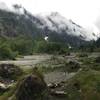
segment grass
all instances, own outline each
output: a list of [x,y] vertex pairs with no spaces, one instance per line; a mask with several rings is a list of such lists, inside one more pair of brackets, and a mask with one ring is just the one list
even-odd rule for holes
[[[91,70],[85,71],[81,71],[72,78],[73,79],[68,80],[67,84],[68,84],[66,88],[66,93],[67,91],[69,95],[69,99],[67,100],[77,100],[79,99],[75,99],[75,95],[77,95],[76,97],[81,99],[78,100],[100,100],[100,90],[99,92],[100,86],[100,73],[99,71],[95,71],[90,69]],[[79,89],[76,88],[75,84],[79,85]],[[77,94],[78,92],[78,96]]]

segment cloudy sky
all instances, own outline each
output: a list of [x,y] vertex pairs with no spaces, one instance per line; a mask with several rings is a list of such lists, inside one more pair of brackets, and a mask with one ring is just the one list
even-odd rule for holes
[[83,27],[88,29],[91,30],[96,31],[94,32],[100,31],[99,28],[100,30],[100,20],[99,22],[100,18],[99,19],[100,15],[100,0],[0,0],[0,2],[4,2],[9,6],[16,3],[19,4],[20,4],[28,10],[33,14],[43,13],[54,12],[58,12],[68,19],[72,19],[74,21],[78,24],[83,26]]

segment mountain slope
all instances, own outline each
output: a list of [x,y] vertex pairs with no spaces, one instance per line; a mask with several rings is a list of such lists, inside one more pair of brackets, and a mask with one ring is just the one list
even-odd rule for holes
[[69,35],[77,36],[84,40],[88,40],[87,41],[94,39],[97,39],[97,36],[94,34],[87,32],[86,29],[85,29],[78,25],[74,22],[71,20],[69,20],[65,18],[58,13],[56,12],[51,13],[50,14],[43,16],[45,15],[39,15],[35,16],[39,19],[40,19],[40,20],[42,24],[38,24],[39,27],[42,28],[48,27],[49,30],[50,28],[50,30],[58,32],[60,34],[64,32]]
[[34,16],[31,14],[24,8],[18,5],[14,5],[12,10],[7,10],[3,9],[0,10],[0,36],[14,37],[20,35],[28,35],[33,37],[33,39],[38,38],[42,38],[43,40],[46,36],[48,40],[48,41],[57,42],[61,42],[74,46],[78,46],[82,44],[86,43],[90,40],[95,39],[97,38],[95,34],[90,34],[83,28],[72,21],[66,19],[59,14],[57,13],[52,13],[48,15],[44,16],[40,15],[34,15]]

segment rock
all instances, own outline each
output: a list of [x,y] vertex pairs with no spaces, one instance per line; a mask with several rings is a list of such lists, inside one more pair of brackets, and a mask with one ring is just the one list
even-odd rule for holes
[[76,82],[72,85],[78,90],[80,90],[80,86],[79,82]]
[[98,56],[95,60],[96,63],[100,63],[100,56]]
[[45,100],[43,99],[45,96],[46,92],[45,92],[47,88],[46,84],[43,79],[42,79],[38,76],[34,74],[30,75],[26,77],[22,80],[20,82],[18,85],[18,88],[16,92],[16,99],[19,100],[39,100],[37,99],[41,100]]
[[61,84],[59,83],[49,83],[47,86],[52,89],[59,87],[61,87]]
[[1,76],[3,80],[4,79],[17,80],[15,79],[23,73],[21,69],[17,66],[12,64],[0,64],[0,78]]
[[51,90],[51,95],[53,96],[62,97],[66,97],[67,95],[67,93],[63,91],[57,91],[53,90],[52,92]]
[[0,93],[2,93],[8,90],[9,90],[10,87],[9,86],[5,84],[0,82]]
[[55,83],[50,83],[49,82],[48,87],[53,89],[57,87],[57,84]]
[[72,72],[77,72],[81,67],[79,63],[75,61],[69,61],[66,65],[67,70],[69,73]]
[[0,82],[0,88],[2,89],[6,89],[8,87],[6,85]]

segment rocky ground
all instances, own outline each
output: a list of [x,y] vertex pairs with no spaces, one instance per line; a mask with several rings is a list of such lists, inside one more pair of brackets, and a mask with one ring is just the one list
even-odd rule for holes
[[[94,74],[97,76],[96,78],[98,78],[99,74],[97,71],[99,71],[100,69],[99,66],[99,60],[98,60],[100,58],[96,59],[100,55],[99,53],[87,53],[87,54],[80,54],[80,53],[71,53],[70,55],[33,55],[33,56],[25,56],[20,58],[18,58],[15,61],[0,61],[0,64],[6,66],[8,64],[8,66],[7,67],[4,67],[5,69],[1,69],[1,72],[2,72],[2,70],[7,72],[5,72],[6,73],[6,75],[11,75],[11,79],[8,79],[8,77],[7,78],[0,77],[0,79],[2,79],[2,81],[0,81],[0,87],[1,87],[1,89],[5,90],[3,92],[8,91],[10,87],[10,88],[15,85],[14,84],[17,81],[13,79],[16,76],[16,71],[11,66],[9,70],[9,65],[13,65],[13,64],[16,65],[15,68],[16,68],[16,66],[20,66],[21,69],[28,73],[27,74],[29,74],[32,73],[32,69],[35,68],[41,71],[40,72],[42,72],[44,76],[44,81],[46,82],[48,88],[50,89],[50,97],[49,96],[50,100],[66,100],[67,96],[70,98],[74,97],[74,96],[76,97],[76,99],[75,100],[78,100],[77,98],[79,96],[81,97],[79,94],[81,93],[79,91],[82,91],[80,90],[80,85],[81,83],[80,83],[82,81],[83,82],[83,80],[80,77],[84,78],[84,80],[88,80],[87,77],[90,77],[90,79],[92,80],[91,77],[92,77],[92,74],[94,76]],[[1,99],[2,98],[2,95],[0,96],[0,100],[7,100],[7,99]],[[14,77],[12,77],[12,73],[15,73],[15,76]],[[8,85],[7,82],[8,80],[11,82]],[[41,74],[40,73],[38,73],[41,78]],[[73,97],[72,92],[75,94]],[[69,95],[72,95],[72,97],[69,97]],[[74,99],[68,99],[68,100],[74,100]],[[75,82],[72,79],[74,79],[75,78]],[[84,76],[85,74],[84,73],[86,73],[86,76]],[[96,79],[96,81],[100,79]],[[98,61],[97,63],[95,61]],[[83,75],[80,74],[83,73]],[[78,96],[75,96],[75,95],[78,95]],[[79,99],[79,100],[82,100],[82,99]],[[2,76],[3,74],[1,73]],[[12,71],[12,69],[14,70]],[[7,81],[5,81],[6,79]],[[68,83],[66,84],[66,82]],[[69,83],[71,84],[69,85]],[[84,84],[82,83],[82,85]],[[76,94],[77,92],[78,94]],[[87,76],[90,75],[90,76]],[[69,92],[69,93],[66,93]],[[99,100],[99,99],[96,99]],[[25,75],[25,73],[24,74]]]
[[[9,60],[11,61],[0,61],[0,64],[12,64],[20,66],[20,67],[25,69],[28,68],[28,69],[33,68],[36,64],[41,63],[48,60],[52,57],[52,55],[48,55],[47,54],[43,55],[40,55],[26,56],[20,58],[16,58],[16,60],[14,61]],[[48,73],[47,73],[43,76],[45,76],[45,81],[48,83],[53,82],[57,82],[64,81],[70,78],[74,75],[75,75],[74,71],[73,73],[68,73],[70,74],[60,71],[53,71]],[[79,62],[77,55],[76,57],[77,53],[75,54],[76,53],[71,53],[71,55],[66,56],[68,55],[62,56],[57,56],[58,58],[62,58],[63,60],[63,58],[67,61],[75,61],[80,63],[81,64],[80,60]],[[93,53],[88,55],[90,56],[88,57],[96,57],[100,55],[99,53]],[[47,67],[49,67],[48,65]]]
[[[21,67],[22,68],[26,69],[27,67],[29,69],[34,67],[35,65],[44,61],[46,61],[52,57],[52,55],[35,55],[31,56],[25,56],[21,58],[17,58],[17,60],[13,61],[0,61],[0,64],[13,64]],[[45,74],[44,77],[45,75],[45,81],[48,83],[56,82],[56,83],[64,80],[64,81],[68,79],[74,75],[75,73],[68,74],[68,73],[65,74],[64,72],[60,71],[55,71],[57,72],[53,71],[55,72],[50,72]],[[68,56],[68,58],[66,55],[66,59],[68,60],[70,60],[74,59],[75,60],[74,56],[70,55],[72,56]]]

